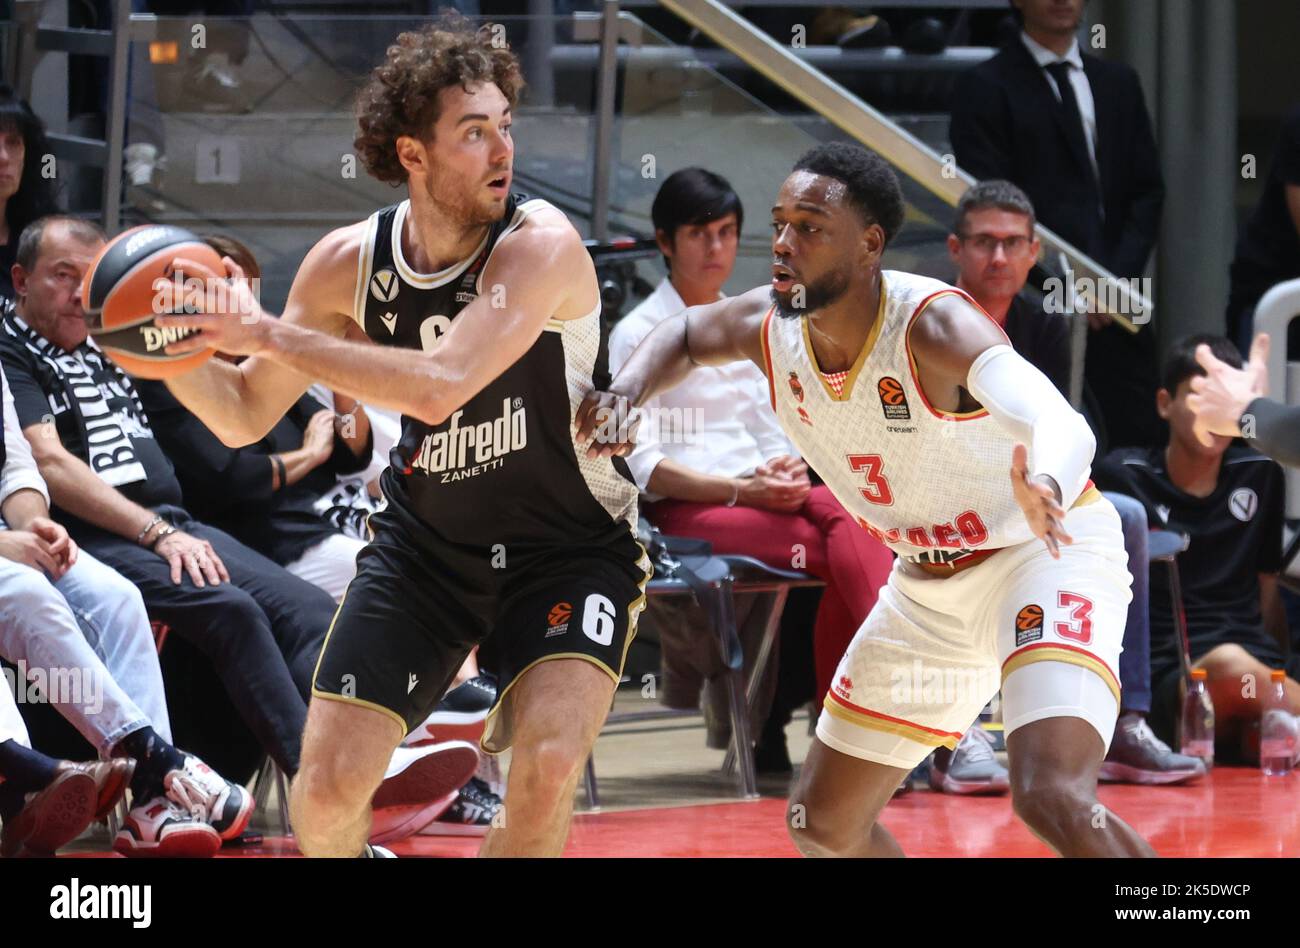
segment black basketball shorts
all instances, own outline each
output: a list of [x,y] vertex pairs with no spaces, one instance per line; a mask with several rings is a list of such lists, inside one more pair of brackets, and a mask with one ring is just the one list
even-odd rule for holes
[[356,577],[350,583],[325,640],[313,682],[314,696],[356,703],[390,716],[407,734],[433,711],[473,647],[491,637],[500,662],[497,702],[489,716],[482,742],[483,750],[496,754],[510,747],[513,732],[509,700],[512,687],[531,667],[550,659],[573,658],[596,664],[617,684],[645,601],[645,586],[653,572],[648,557],[629,529],[605,545],[537,550],[513,557],[506,550],[506,565],[493,565],[492,553],[444,544],[440,549],[425,538],[412,543],[412,530],[397,519],[378,514],[371,517],[372,541],[358,556]]

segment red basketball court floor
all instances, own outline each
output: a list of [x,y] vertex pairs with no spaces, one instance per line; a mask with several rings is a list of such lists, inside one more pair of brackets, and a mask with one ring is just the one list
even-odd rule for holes
[[[1219,767],[1203,784],[1184,787],[1103,786],[1099,799],[1125,819],[1164,856],[1300,857],[1300,774],[1266,779],[1255,769]],[[566,855],[576,857],[785,857],[797,855],[783,828],[784,800],[772,796],[752,801],[576,814]],[[909,855],[926,857],[947,856],[1016,857],[1051,855],[1049,850],[1026,830],[1013,815],[1009,797],[961,798],[919,789],[890,803],[882,819]],[[415,837],[391,846],[399,856],[441,858],[474,856],[481,841],[476,838]],[[284,837],[268,837],[262,846],[226,847],[221,856],[238,858],[298,856],[295,846]],[[81,852],[76,856],[114,856],[111,852]]]

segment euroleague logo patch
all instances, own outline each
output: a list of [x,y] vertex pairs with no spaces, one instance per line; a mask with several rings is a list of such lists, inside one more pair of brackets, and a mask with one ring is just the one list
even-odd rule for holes
[[567,631],[569,620],[572,614],[572,605],[567,602],[559,602],[552,606],[548,615],[548,629],[544,637],[550,637],[563,634]]
[[795,371],[790,371],[788,380],[790,388],[797,401],[801,403],[803,402],[805,395],[802,385]]
[[1041,639],[1043,634],[1043,619],[1044,615],[1042,607],[1036,604],[1027,604],[1016,614],[1016,647],[1018,648]]
[[910,420],[910,413],[903,387],[897,379],[889,376],[884,376],[879,379],[877,387],[882,406],[884,417],[889,420]]

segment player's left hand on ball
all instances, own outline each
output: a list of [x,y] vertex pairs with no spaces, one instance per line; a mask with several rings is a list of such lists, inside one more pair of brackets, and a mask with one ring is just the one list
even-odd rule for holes
[[154,320],[158,326],[195,329],[199,331],[165,347],[168,355],[181,355],[207,348],[212,348],[233,355],[253,355],[263,350],[269,330],[267,315],[260,305],[242,269],[229,257],[223,257],[226,273],[220,275],[203,264],[178,256],[172,262],[168,276],[177,271],[184,274],[186,281],[193,279],[201,281],[205,289],[203,302],[206,311],[196,314],[160,315]]
[[625,396],[603,391],[593,390],[585,396],[575,415],[576,440],[579,445],[588,445],[586,455],[589,459],[629,455],[635,445],[635,435],[640,422],[640,414]]
[[1034,535],[1042,539],[1053,557],[1059,559],[1059,547],[1074,542],[1063,526],[1065,512],[1058,498],[1058,490],[1053,484],[1052,480],[1044,475],[1030,476],[1028,469],[1028,453],[1025,444],[1017,443],[1013,449],[1013,463],[1010,471],[1014,495]]

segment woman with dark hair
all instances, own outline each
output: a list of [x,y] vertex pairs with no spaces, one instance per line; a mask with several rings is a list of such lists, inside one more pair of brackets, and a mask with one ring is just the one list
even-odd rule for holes
[[14,294],[11,276],[19,235],[28,224],[40,217],[57,211],[52,173],[47,176],[44,158],[48,153],[44,123],[35,115],[26,101],[18,97],[10,87],[0,84],[0,208],[4,209],[0,217],[0,295],[11,299]]

